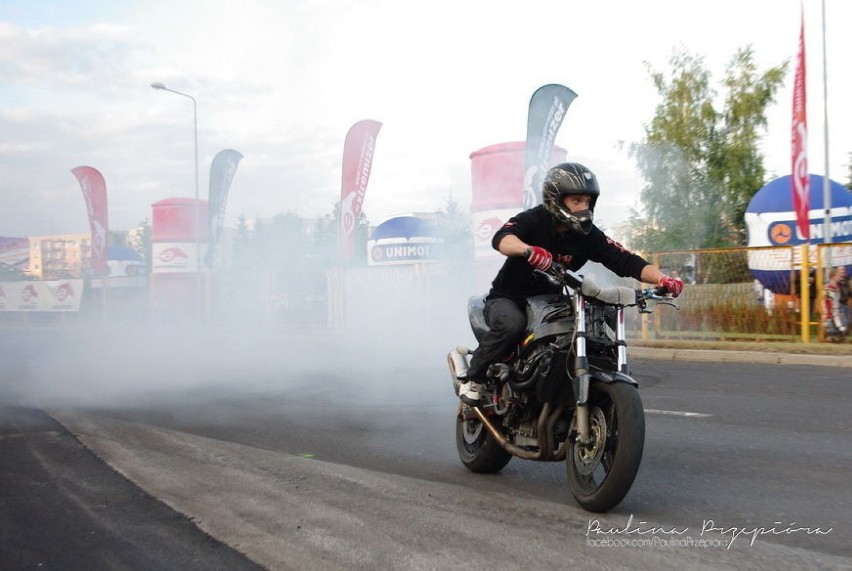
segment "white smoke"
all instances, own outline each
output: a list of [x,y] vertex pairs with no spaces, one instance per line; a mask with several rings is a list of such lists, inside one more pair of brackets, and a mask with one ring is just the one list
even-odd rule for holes
[[[445,360],[447,351],[459,343],[471,343],[472,334],[467,323],[466,301],[473,292],[464,264],[433,264],[392,268],[362,268],[330,272],[328,291],[312,293],[324,303],[313,306],[314,311],[276,311],[264,302],[259,309],[246,305],[212,313],[208,323],[200,324],[191,317],[178,321],[143,313],[135,319],[111,320],[103,315],[78,315],[55,324],[0,325],[0,399],[22,405],[47,406],[128,407],[166,403],[191,402],[224,394],[256,394],[273,391],[303,390],[307,386],[327,400],[350,394],[356,385],[361,399],[380,396],[388,385],[399,387],[399,379],[425,374],[451,392]],[[326,313],[329,295],[338,296],[345,304],[333,320]],[[288,284],[295,291],[301,291],[297,283]],[[418,390],[412,379],[412,395]]]

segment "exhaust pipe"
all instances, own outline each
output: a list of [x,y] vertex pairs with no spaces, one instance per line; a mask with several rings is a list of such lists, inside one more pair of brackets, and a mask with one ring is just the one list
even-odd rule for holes
[[554,425],[564,410],[563,406],[558,407],[555,411],[551,413],[551,404],[545,403],[537,423],[539,443],[539,450],[533,451],[514,445],[498,430],[492,424],[485,413],[478,407],[471,407],[480,421],[499,445],[512,455],[523,459],[534,460],[563,460],[565,456],[565,444],[558,450],[552,450],[552,433]]
[[534,460],[540,459],[541,455],[541,451],[532,451],[521,448],[513,444],[509,443],[505,436],[494,427],[479,407],[471,407],[481,422],[498,444],[511,454],[523,459]]
[[458,377],[462,377],[467,374],[469,367],[467,355],[472,352],[466,347],[462,346],[458,346],[450,351],[447,357],[448,365],[452,381],[455,394],[458,395],[460,382]]

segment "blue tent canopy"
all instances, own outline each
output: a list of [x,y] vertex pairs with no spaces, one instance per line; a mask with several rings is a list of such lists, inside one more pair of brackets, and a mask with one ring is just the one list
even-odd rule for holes
[[133,261],[144,262],[144,258],[134,250],[130,248],[122,246],[112,246],[107,248],[107,259],[117,261]]
[[388,220],[376,227],[370,236],[370,240],[401,238],[409,239],[413,237],[436,237],[436,230],[432,224],[420,218],[413,216],[399,216]]

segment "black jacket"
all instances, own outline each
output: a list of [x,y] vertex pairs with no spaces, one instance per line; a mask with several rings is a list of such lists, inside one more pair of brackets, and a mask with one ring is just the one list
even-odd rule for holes
[[[571,231],[561,233],[557,231],[554,219],[542,204],[513,216],[492,237],[492,246],[497,250],[500,240],[511,233],[527,244],[544,248],[553,254],[555,260],[566,265],[571,271],[576,271],[589,260],[600,263],[619,276],[640,279],[641,271],[648,263],[645,259],[629,251],[606,235],[594,225],[587,236]],[[536,275],[524,257],[513,256],[507,258],[492,283],[489,297],[507,297],[521,304],[528,296],[560,292],[559,287],[551,285],[543,276]]]

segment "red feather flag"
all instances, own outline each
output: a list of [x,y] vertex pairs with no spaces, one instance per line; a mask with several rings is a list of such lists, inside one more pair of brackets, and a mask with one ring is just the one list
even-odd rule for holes
[[793,95],[792,118],[792,133],[791,166],[792,195],[798,230],[804,240],[810,240],[809,209],[810,189],[807,156],[806,80],[806,72],[804,30],[804,14],[802,9],[800,34]]
[[377,136],[381,126],[380,122],[372,120],[363,120],[354,124],[348,132],[345,140],[343,156],[341,190],[339,219],[340,225],[339,233],[340,239],[340,260],[347,263],[354,255],[354,236],[358,223],[372,165]]
[[80,166],[71,170],[81,186],[86,204],[91,233],[91,269],[93,274],[99,276],[107,276],[107,249],[108,227],[107,192],[104,177],[97,169],[89,166]]

